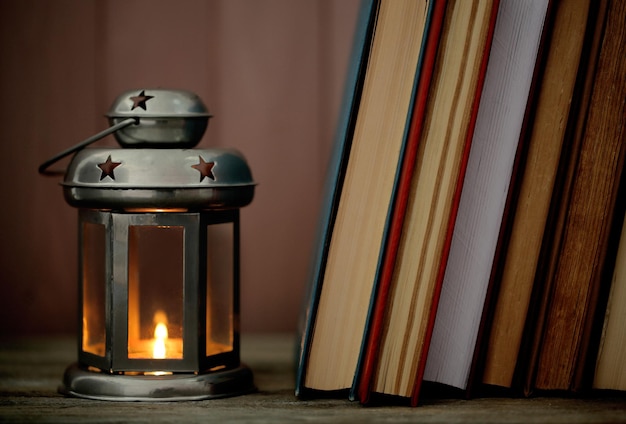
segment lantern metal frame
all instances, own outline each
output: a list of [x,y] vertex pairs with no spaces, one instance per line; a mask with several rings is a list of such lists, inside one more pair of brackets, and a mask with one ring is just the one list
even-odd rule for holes
[[[174,372],[199,372],[223,365],[229,367],[238,365],[239,339],[236,322],[230,323],[233,328],[232,351],[208,357],[199,354],[206,351],[206,319],[206,303],[198,300],[206,298],[207,285],[206,265],[202,258],[207,258],[207,226],[225,223],[233,223],[233,290],[232,321],[238,321],[239,311],[239,254],[239,210],[207,211],[191,213],[168,212],[152,213],[121,213],[81,209],[80,214],[79,236],[82,244],[83,222],[105,225],[105,247],[111,250],[104,255],[110,263],[106,265],[105,279],[114,283],[106,285],[106,302],[111,306],[105,307],[107,328],[105,355],[100,357],[83,350],[82,331],[79,342],[79,361],[104,370],[148,372],[163,369]],[[130,359],[128,352],[128,294],[130,269],[129,260],[130,254],[129,229],[136,226],[168,227],[173,226],[184,228],[184,246],[183,341],[184,359]],[[83,276],[84,261],[82,248],[79,272]],[[81,326],[83,314],[81,300],[80,321]]]

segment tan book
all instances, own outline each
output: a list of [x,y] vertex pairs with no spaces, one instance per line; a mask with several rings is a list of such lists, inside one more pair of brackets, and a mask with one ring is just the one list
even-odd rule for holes
[[309,345],[303,347],[303,388],[326,391],[352,389],[366,329],[369,309],[396,179],[406,136],[407,121],[409,120],[423,37],[427,26],[427,17],[430,2],[426,0],[383,0],[377,5],[377,13],[354,131],[349,147],[349,152],[327,255],[320,272],[319,299],[314,312],[310,314],[308,325],[312,328]]

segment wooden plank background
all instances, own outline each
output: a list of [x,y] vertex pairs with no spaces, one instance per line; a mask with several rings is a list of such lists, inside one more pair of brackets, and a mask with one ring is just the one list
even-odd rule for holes
[[[128,89],[157,87],[189,89],[200,95],[214,116],[199,147],[234,146],[245,154],[258,185],[254,202],[242,210],[242,327],[244,331],[293,331],[301,304],[317,220],[322,187],[340,102],[359,0],[182,0],[1,0],[0,5],[0,193],[0,335],[74,332],[76,328],[77,285],[77,211],[64,202],[58,178],[38,176],[37,166],[47,158],[108,126],[104,115],[117,95]],[[112,139],[100,143],[116,145]]]

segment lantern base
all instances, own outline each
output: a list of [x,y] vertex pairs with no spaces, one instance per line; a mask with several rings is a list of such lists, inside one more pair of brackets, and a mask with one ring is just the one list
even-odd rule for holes
[[256,390],[253,381],[253,375],[250,369],[243,364],[233,369],[223,370],[202,374],[177,374],[157,376],[147,375],[128,375],[89,371],[76,364],[72,364],[66,369],[62,386],[59,387],[59,392],[68,396],[97,400],[116,401],[182,401],[211,399],[235,396],[250,393]]

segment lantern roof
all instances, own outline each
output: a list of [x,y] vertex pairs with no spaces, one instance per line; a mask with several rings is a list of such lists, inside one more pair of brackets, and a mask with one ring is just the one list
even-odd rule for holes
[[229,208],[246,206],[252,200],[255,184],[250,170],[244,158],[236,149],[160,149],[154,148],[132,149],[106,148],[89,148],[78,152],[71,161],[63,182],[65,198],[70,205],[78,207],[89,207],[113,209],[123,208]]

